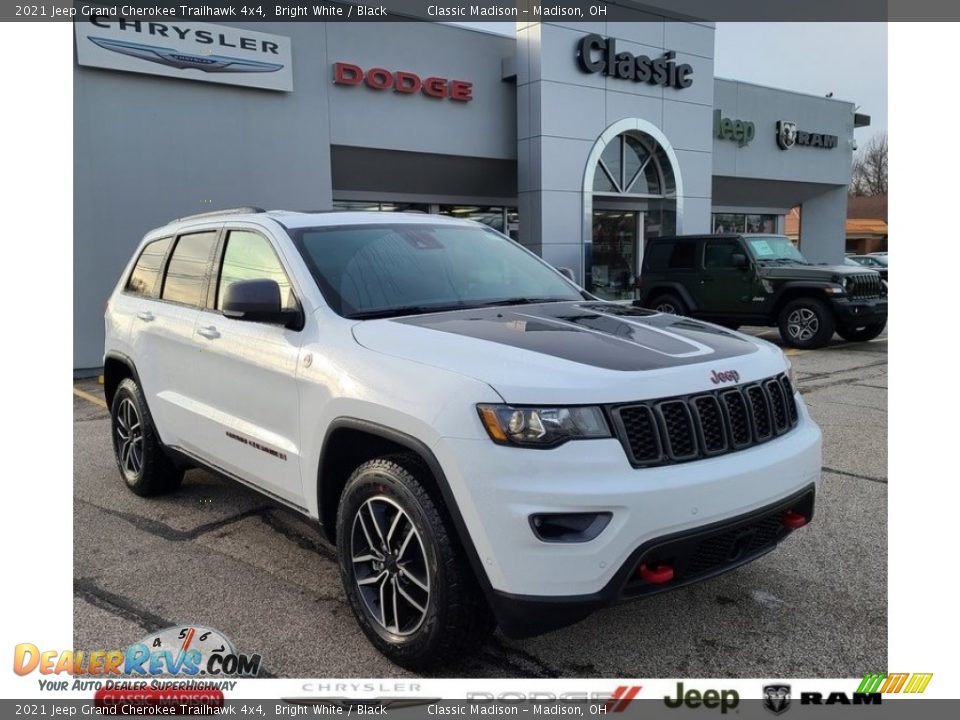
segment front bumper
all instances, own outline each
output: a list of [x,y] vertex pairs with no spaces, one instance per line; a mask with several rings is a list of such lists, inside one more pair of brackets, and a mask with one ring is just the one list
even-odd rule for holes
[[[653,594],[679,588],[729,571],[755,560],[771,551],[793,531],[782,519],[789,513],[796,513],[808,522],[813,518],[816,489],[813,485],[777,503],[729,520],[651,540],[636,549],[602,590],[588,595],[559,597],[514,595],[495,591],[490,601],[503,633],[512,638],[531,637],[578,622],[602,607],[638,599]],[[640,567],[658,568],[668,566],[674,573],[668,582],[657,583],[646,580],[637,573]]]
[[834,298],[831,302],[838,326],[857,326],[879,322],[887,318],[888,301],[886,297],[870,299],[842,298]]
[[[548,451],[498,446],[486,439],[442,439],[434,448],[482,569],[494,609],[505,630],[527,623],[525,607],[536,608],[538,603],[584,605],[589,608],[616,601],[626,588],[624,578],[640,555],[668,539],[739,518],[793,498],[818,483],[821,464],[821,433],[798,398],[798,424],[789,432],[768,442],[726,455],[675,465],[638,469],[631,467],[619,439],[574,441]],[[611,521],[599,535],[586,543],[551,543],[538,539],[530,527],[530,515],[541,513],[575,513],[580,512],[611,512]],[[583,606],[573,614],[584,615]]]

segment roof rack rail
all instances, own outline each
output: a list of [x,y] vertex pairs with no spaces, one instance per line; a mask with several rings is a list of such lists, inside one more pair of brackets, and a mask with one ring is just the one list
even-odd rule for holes
[[255,214],[268,212],[265,209],[252,206],[246,206],[244,207],[228,208],[200,213],[183,216],[175,219],[174,222],[181,222],[186,220],[190,220],[223,215],[240,214]]

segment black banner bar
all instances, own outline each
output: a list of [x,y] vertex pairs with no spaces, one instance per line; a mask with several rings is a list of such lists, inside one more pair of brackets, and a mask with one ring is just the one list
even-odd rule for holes
[[197,21],[262,22],[293,21],[328,22],[443,21],[478,22],[570,22],[641,21],[650,16],[681,20],[722,21],[927,21],[960,20],[960,3],[944,0],[805,0],[800,1],[752,0],[657,0],[636,1],[620,0],[613,2],[581,0],[515,0],[511,2],[481,0],[476,3],[421,0],[373,0],[369,2],[320,0],[295,2],[276,2],[212,0],[205,2],[191,2],[184,0],[129,0],[125,2],[85,2],[55,0],[28,4],[3,4],[0,8],[0,21],[77,21],[100,15],[138,20],[189,19]]

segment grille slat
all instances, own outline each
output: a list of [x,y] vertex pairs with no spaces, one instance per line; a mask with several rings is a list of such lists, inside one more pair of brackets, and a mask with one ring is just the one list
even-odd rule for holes
[[785,374],[747,385],[694,395],[654,400],[610,408],[617,434],[633,466],[646,467],[689,461],[736,451],[767,441],[790,430],[798,423],[799,417],[793,389]]
[[770,403],[774,428],[777,434],[781,434],[788,429],[789,423],[787,409],[782,387],[778,379],[772,379],[764,382],[764,388],[766,389]]
[[661,422],[665,440],[665,449],[668,455],[674,460],[692,459],[698,456],[698,451],[692,415],[687,404],[681,400],[661,402],[655,406]]
[[626,438],[626,445],[632,464],[639,465],[656,463],[661,459],[662,453],[659,434],[652,409],[645,405],[637,405],[620,409],[616,416],[618,420],[618,433],[621,438]]
[[706,454],[710,455],[717,454],[727,450],[727,434],[722,411],[718,399],[712,395],[695,397],[691,402],[700,435],[701,446]]
[[882,283],[879,273],[872,272],[851,276],[852,283],[848,295],[853,298],[860,299],[879,298],[882,294]]
[[788,377],[785,375],[780,377],[780,382],[785,394],[787,402],[787,408],[791,426],[797,422],[798,416],[798,412],[796,402],[794,396],[794,391]]
[[751,420],[753,425],[755,441],[759,443],[769,439],[772,435],[772,425],[770,415],[768,402],[763,389],[760,385],[753,385],[746,388],[746,394],[750,411]]

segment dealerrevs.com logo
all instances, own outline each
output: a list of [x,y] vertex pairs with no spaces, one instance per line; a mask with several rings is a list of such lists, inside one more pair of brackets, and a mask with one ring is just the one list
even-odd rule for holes
[[14,655],[14,671],[19,675],[27,675],[36,671],[43,675],[58,675],[64,673],[75,677],[86,676],[95,679],[166,676],[214,679],[224,677],[254,677],[259,673],[261,658],[259,654],[249,655],[238,653],[231,641],[217,630],[199,625],[171,626],[147,636],[123,650],[66,651],[42,650],[30,642],[16,645]]

